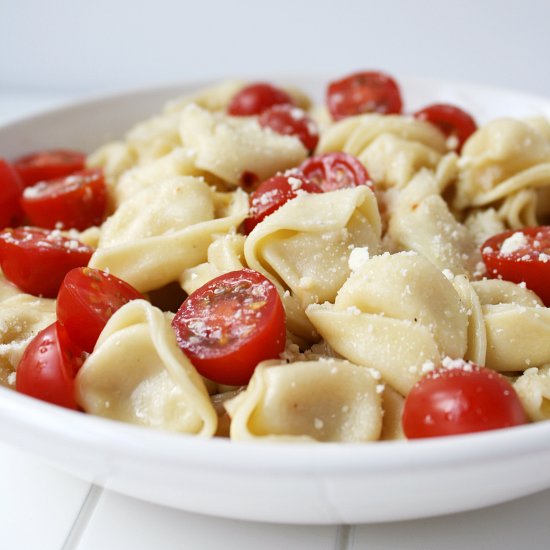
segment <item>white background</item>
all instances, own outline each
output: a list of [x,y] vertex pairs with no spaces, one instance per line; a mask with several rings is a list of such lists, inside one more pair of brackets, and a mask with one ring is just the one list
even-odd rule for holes
[[426,76],[481,83],[550,95],[550,75],[548,60],[550,49],[550,0],[462,0],[458,1],[430,0],[337,0],[278,0],[269,2],[237,0],[157,0],[153,2],[133,0],[0,0],[0,92],[55,92],[86,93],[131,87],[135,85],[170,82],[206,77],[314,72],[339,76],[357,68],[383,69],[397,76]]

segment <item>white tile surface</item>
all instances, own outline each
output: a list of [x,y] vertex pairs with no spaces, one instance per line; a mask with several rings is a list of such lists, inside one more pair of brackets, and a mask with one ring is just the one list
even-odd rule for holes
[[0,548],[7,550],[60,550],[63,545],[89,489],[89,484],[66,475],[42,463],[33,457],[0,443]]
[[527,548],[531,550],[548,550],[550,543],[550,489],[536,495],[482,510],[424,520],[374,525],[355,526],[349,550],[367,549],[386,550],[432,550],[497,549],[502,550]]
[[294,526],[253,523],[214,518],[170,509],[146,503],[110,492],[105,491],[92,516],[87,528],[83,531],[78,550],[118,550],[124,548],[135,550],[146,550],[160,548],[164,550],[217,550],[221,549],[262,550],[298,549],[303,550],[333,550],[340,547],[335,543],[340,535],[337,527],[329,526]]

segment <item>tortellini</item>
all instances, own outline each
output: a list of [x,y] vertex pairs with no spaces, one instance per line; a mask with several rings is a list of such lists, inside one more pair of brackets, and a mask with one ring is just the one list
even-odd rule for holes
[[178,280],[185,270],[206,260],[208,248],[215,236],[236,229],[248,213],[248,198],[241,189],[231,193],[216,192],[200,179],[184,177],[169,180],[156,186],[144,189],[125,202],[104,224],[99,245],[90,262],[90,267],[107,270],[133,285],[137,290],[144,292],[159,288],[167,284]]
[[15,292],[11,295],[12,288],[0,281],[1,285],[9,288],[4,290],[4,297],[0,303],[0,384],[14,385],[14,379],[13,374],[27,345],[37,333],[55,321],[55,300],[40,298],[26,294]]
[[279,172],[298,165],[307,157],[307,151],[297,137],[278,134],[269,129],[262,128],[256,120],[250,117],[232,117],[209,112],[192,103],[182,111],[180,122],[180,133],[183,143],[196,152],[195,163],[197,167],[215,175],[232,185],[238,186],[248,174],[259,183]]
[[125,305],[112,316],[102,333],[92,353],[78,373],[76,380],[77,401],[86,412],[109,418],[150,427],[206,436],[214,435],[217,424],[217,416],[202,379],[178,346],[168,318],[160,310],[141,300],[136,300]]
[[247,389],[225,404],[231,418],[230,437],[238,441],[255,439],[280,440],[306,440],[352,442],[363,442],[379,439],[382,427],[381,393],[382,389],[367,368],[354,365],[345,361],[332,359],[298,362],[287,365],[267,362],[258,365]]
[[445,137],[437,128],[430,124],[410,117],[391,115],[368,114],[345,119],[331,126],[322,134],[317,152],[343,151],[353,155],[360,159],[377,185],[382,188],[391,187],[403,188],[420,168],[435,169],[447,150]]
[[354,247],[366,247],[374,253],[379,250],[380,244],[381,223],[375,196],[365,185],[353,188],[318,194],[300,194],[257,225],[246,240],[244,250],[247,265],[269,277],[283,292],[283,301],[287,310],[289,330],[306,339],[312,339],[312,333],[302,312],[309,304],[332,300],[349,275],[348,259]]
[[[531,421],[550,420],[550,308],[524,285],[489,278],[479,248],[488,238],[507,229],[541,224],[550,219],[550,121],[540,118],[524,120],[498,119],[481,126],[460,149],[436,126],[408,115],[363,114],[334,122],[325,106],[314,105],[300,90],[286,89],[296,107],[306,110],[319,127],[320,139],[315,155],[341,151],[358,157],[375,184],[347,186],[349,174],[338,172],[333,180],[344,188],[312,194],[293,187],[280,205],[276,194],[251,196],[262,182],[273,176],[297,177],[310,153],[296,135],[284,135],[261,125],[258,116],[229,116],[227,106],[246,83],[235,79],[171,101],[159,113],[133,126],[121,139],[106,144],[87,157],[87,166],[102,167],[107,184],[108,216],[101,226],[67,232],[95,249],[88,266],[116,275],[143,293],[143,299],[127,303],[112,315],[75,379],[77,402],[85,412],[142,426],[203,437],[229,437],[236,441],[362,443],[405,438],[401,418],[407,394],[425,373],[455,360],[471,361],[502,373],[512,382]],[[287,342],[283,354],[258,364],[247,386],[227,386],[202,377],[178,346],[171,322],[185,297],[220,275],[247,268],[261,273],[275,285],[285,310]],[[32,336],[56,320],[56,301],[23,294],[0,274],[0,384],[14,386],[17,365]],[[275,209],[255,220],[255,205],[274,198]],[[250,218],[256,223],[248,235]]]
[[453,207],[459,210],[483,207],[490,205],[499,206],[500,217],[508,227],[516,228],[527,224],[536,225],[536,212],[541,190],[550,186],[550,155],[549,122],[542,119],[527,121],[503,118],[491,122],[479,129],[464,145],[459,165],[460,171]]
[[375,368],[382,373],[382,377],[405,396],[421,375],[424,365],[438,363],[444,356],[463,357],[467,348],[467,314],[458,294],[448,279],[426,259],[418,254],[405,252],[392,255],[388,253],[367,259],[352,274],[339,291],[334,304],[311,305],[307,310],[307,315],[316,329],[337,352],[354,363]]

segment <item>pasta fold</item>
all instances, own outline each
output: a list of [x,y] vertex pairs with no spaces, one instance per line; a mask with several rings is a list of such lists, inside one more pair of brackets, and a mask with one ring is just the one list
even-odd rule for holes
[[107,323],[93,351],[79,371],[75,381],[77,403],[87,412],[121,421],[162,429],[211,437],[216,432],[217,416],[201,377],[179,348],[169,320],[161,311],[142,300],[135,300],[120,308]]
[[265,362],[258,365],[248,387],[225,405],[231,418],[230,437],[237,441],[259,439],[280,441],[287,440],[361,442],[379,439],[382,423],[381,400],[376,381],[367,368],[357,366],[342,360],[325,359],[316,361],[297,362],[283,365],[272,362]]

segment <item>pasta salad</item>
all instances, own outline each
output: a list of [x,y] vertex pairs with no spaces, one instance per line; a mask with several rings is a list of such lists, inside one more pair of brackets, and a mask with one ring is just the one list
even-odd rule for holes
[[479,127],[471,113],[456,105],[433,104],[414,112],[406,112],[406,93],[391,76],[367,70],[327,83],[325,105],[314,104],[302,91],[262,82],[229,81],[168,103],[160,113],[133,126],[122,139],[107,143],[90,154],[64,149],[33,152],[15,159],[0,159],[0,383],[28,395],[75,410],[148,427],[204,437],[229,437],[234,440],[365,442],[450,435],[502,428],[550,419],[550,226],[550,122],[543,118],[493,120]]

